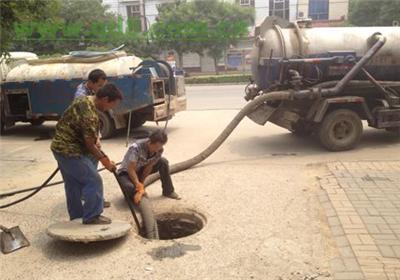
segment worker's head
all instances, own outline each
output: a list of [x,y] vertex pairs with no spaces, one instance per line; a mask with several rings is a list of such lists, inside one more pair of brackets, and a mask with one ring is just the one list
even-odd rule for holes
[[101,111],[106,111],[115,108],[123,98],[121,92],[114,84],[110,83],[105,85],[98,90],[96,94],[95,104],[97,109]]
[[96,93],[97,91],[107,83],[107,77],[104,71],[100,69],[94,69],[96,70],[92,70],[89,74],[87,84],[86,84],[88,88]]
[[164,145],[167,143],[168,139],[167,135],[164,131],[159,129],[151,133],[151,134],[149,137],[149,149],[151,153],[158,152],[162,150]]

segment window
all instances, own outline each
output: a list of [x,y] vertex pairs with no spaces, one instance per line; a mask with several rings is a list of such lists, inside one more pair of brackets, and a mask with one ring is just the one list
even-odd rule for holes
[[134,4],[131,4],[126,6],[128,19],[127,22],[129,31],[142,31],[141,21],[140,4],[139,2],[134,2]]
[[250,6],[250,0],[240,0],[240,5],[243,6]]
[[140,15],[140,3],[139,2],[135,3],[136,4],[126,6],[127,10],[127,16],[130,17],[140,17],[141,13]]
[[309,0],[309,17],[313,19],[314,20],[328,20],[329,18],[329,0]]
[[289,0],[269,0],[269,15],[272,16],[277,16],[287,20],[289,20]]

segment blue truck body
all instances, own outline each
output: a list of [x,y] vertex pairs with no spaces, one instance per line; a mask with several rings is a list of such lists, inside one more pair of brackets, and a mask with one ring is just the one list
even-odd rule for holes
[[[145,121],[162,121],[170,118],[177,112],[186,109],[186,98],[184,88],[184,77],[174,74],[164,61],[143,61],[136,69],[128,70],[122,75],[108,75],[107,81],[116,84],[123,94],[123,99],[119,106],[110,112],[100,113],[100,120],[106,130],[102,131],[103,137],[111,137],[115,129],[127,127],[128,123],[128,116],[133,116],[131,123],[133,127],[142,125]],[[39,79],[35,80],[21,79],[15,79],[15,74],[13,78],[2,84],[1,97],[1,119],[2,131],[20,121],[38,125],[47,120],[58,120],[69,105],[72,103],[77,86],[85,80],[81,78],[57,79]]]

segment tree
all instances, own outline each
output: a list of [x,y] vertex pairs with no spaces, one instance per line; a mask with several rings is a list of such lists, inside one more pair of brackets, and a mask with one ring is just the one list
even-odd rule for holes
[[39,0],[27,0],[23,1],[5,0],[1,0],[0,3],[1,41],[0,48],[1,56],[9,52],[15,33],[14,29],[14,25],[24,21],[28,22],[33,20],[52,21],[48,19],[51,19],[54,15],[54,11],[58,11],[59,1]]
[[107,11],[109,7],[107,5],[103,5],[102,0],[62,0],[62,4],[60,9],[59,16],[60,17],[65,20],[66,24],[77,22],[82,22],[84,27],[90,27],[93,22],[101,22],[111,20],[115,20],[115,15]]
[[248,27],[254,19],[253,10],[249,8],[242,7],[238,5],[214,0],[197,0],[193,2],[195,10],[200,18],[208,24],[208,33],[207,40],[205,40],[203,45],[209,55],[213,58],[216,74],[219,74],[218,65],[218,61],[223,57],[224,51],[228,49],[231,45],[236,45],[240,39],[246,37],[249,31]]
[[349,19],[350,23],[359,26],[391,26],[393,23],[393,21],[400,21],[400,1],[387,0],[375,1],[355,0],[351,0],[349,7]]
[[159,10],[159,16],[156,23],[152,26],[151,31],[152,38],[162,49],[172,49],[177,52],[179,59],[179,67],[182,68],[183,64],[183,54],[189,52],[194,52],[203,55],[205,51],[214,59],[215,69],[218,74],[218,61],[223,56],[223,52],[231,45],[235,45],[239,39],[247,35],[248,31],[247,27],[253,19],[253,10],[234,4],[226,3],[215,0],[197,0],[190,2],[177,2],[162,6]]
[[178,2],[166,4],[159,8],[159,15],[156,23],[151,26],[150,31],[150,36],[153,42],[161,49],[174,49],[178,55],[179,68],[182,68],[183,64],[183,54],[189,52],[196,52],[202,55],[203,46],[201,46],[201,39],[204,39],[207,33],[207,27],[206,23],[199,21],[196,17],[197,15],[192,4],[193,3]]
[[[146,48],[146,35],[135,29],[135,24],[129,20],[127,30],[123,31],[122,17],[118,17],[112,14],[107,11],[108,7],[102,5],[102,0],[63,0],[52,10],[52,15],[44,19],[39,17],[28,20],[21,20],[13,24],[14,30],[13,42],[11,47],[15,50],[21,50],[32,51],[38,54],[45,54],[64,53],[68,51],[84,49],[101,50],[111,49],[123,44],[127,45],[125,49],[147,55]],[[61,0],[46,0],[55,3]]]

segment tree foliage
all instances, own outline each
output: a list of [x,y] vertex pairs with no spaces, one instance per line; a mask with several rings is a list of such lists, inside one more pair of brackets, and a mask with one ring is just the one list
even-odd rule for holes
[[176,51],[179,57],[180,68],[182,65],[182,58],[184,53],[193,52],[203,55],[207,53],[213,58],[216,66],[218,61],[223,55],[224,51],[231,45],[236,45],[239,39],[247,35],[248,31],[248,27],[253,18],[253,10],[248,8],[240,7],[239,5],[223,2],[216,0],[197,0],[189,2],[179,2],[163,5],[159,10],[159,16],[156,23],[151,27],[151,34],[152,40],[164,49],[172,49]]
[[133,20],[129,20],[127,29],[123,31],[123,22],[122,18],[108,12],[108,7],[103,5],[101,0],[25,0],[21,1],[6,1],[10,12],[16,17],[13,21],[9,15],[7,22],[7,28],[2,26],[2,30],[11,30],[7,46],[7,50],[24,51],[30,51],[40,54],[65,53],[73,50],[92,49],[110,49],[125,43],[127,50],[143,56],[148,56],[147,39],[146,34],[142,33]]
[[350,23],[359,26],[391,26],[394,21],[400,22],[400,1],[396,0],[367,1],[363,0],[351,0],[349,7],[349,19]]
[[27,22],[34,20],[38,20],[50,23],[55,14],[59,7],[59,2],[55,1],[47,0],[27,0],[23,1],[5,0],[1,0],[0,3],[1,40],[0,49],[1,55],[8,52],[9,50],[15,35],[14,26],[16,23]]

